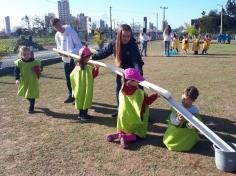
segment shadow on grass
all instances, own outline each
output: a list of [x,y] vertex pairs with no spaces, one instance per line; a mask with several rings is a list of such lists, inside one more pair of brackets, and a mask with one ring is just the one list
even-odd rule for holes
[[11,84],[9,85],[14,84],[16,83],[14,82],[8,82],[0,81],[0,84]]
[[38,109],[42,110],[42,114],[43,113],[47,116],[54,118],[61,119],[76,120],[77,120],[77,116],[79,116],[75,114],[71,114],[65,113],[67,114],[63,113],[60,113],[52,111],[48,108],[42,108],[38,107],[37,109]]
[[42,74],[41,77],[51,79],[64,80],[66,79],[63,77],[58,77],[44,74]]

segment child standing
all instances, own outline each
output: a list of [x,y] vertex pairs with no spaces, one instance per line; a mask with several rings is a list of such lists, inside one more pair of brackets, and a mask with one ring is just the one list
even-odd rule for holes
[[204,37],[203,46],[202,54],[208,54],[207,51],[209,48],[210,43],[209,38],[209,36],[207,35]]
[[139,88],[139,82],[144,81],[144,79],[141,75],[135,68],[129,68],[124,70],[123,84],[119,96],[119,103],[120,101],[118,112],[117,129],[117,133],[113,134],[107,136],[107,142],[111,142],[119,138],[121,147],[125,149],[128,148],[128,143],[134,141],[138,138],[145,138],[147,133],[149,113],[149,109],[148,105],[152,104],[158,97],[158,94],[154,94],[149,97],[143,90]]
[[189,48],[189,40],[187,36],[185,34],[182,41],[182,48],[185,52],[187,55],[187,51]]
[[39,96],[39,77],[42,70],[41,64],[40,60],[36,60],[32,57],[30,49],[26,47],[21,47],[19,51],[19,55],[21,58],[15,61],[14,62],[16,66],[14,72],[16,81],[16,85],[18,85],[18,91],[17,95],[25,97],[29,101],[30,105],[28,111],[28,113],[34,113],[35,99],[40,97]]
[[179,49],[179,40],[176,34],[175,33],[172,41],[172,45],[171,48],[172,50],[176,50],[176,51],[178,55]]
[[92,118],[88,113],[88,109],[91,108],[93,95],[93,90],[94,78],[98,76],[99,68],[100,67],[89,64],[88,62],[92,54],[92,53],[89,48],[85,47],[86,48],[81,48],[79,52],[80,59],[77,64],[76,66],[70,75],[70,78],[72,87],[72,91],[75,98],[75,108],[79,110],[79,114],[78,118],[82,121],[86,121]]
[[[191,123],[184,119],[184,117],[179,113],[176,110],[172,109],[172,111],[169,117],[168,122],[168,127],[165,133],[163,138],[163,142],[169,150],[178,151],[187,151],[191,150],[194,145],[199,141],[199,136],[197,131]],[[182,106],[186,108],[189,112],[199,119],[201,119],[198,108],[195,106],[193,104],[197,98],[199,94],[199,92],[197,88],[193,86],[191,86],[184,90],[184,91],[182,95]]]
[[198,55],[198,50],[200,49],[199,40],[196,34],[193,36],[192,45],[192,51],[194,51],[194,55]]

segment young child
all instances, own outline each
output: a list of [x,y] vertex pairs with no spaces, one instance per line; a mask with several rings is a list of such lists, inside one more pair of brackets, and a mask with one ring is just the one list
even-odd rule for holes
[[16,84],[18,87],[18,95],[21,96],[25,97],[29,101],[30,105],[28,111],[28,113],[34,113],[35,99],[40,97],[39,96],[39,77],[42,70],[41,64],[40,60],[36,60],[32,57],[30,49],[26,47],[21,47],[19,51],[19,55],[21,58],[15,61],[14,62],[16,66],[15,69],[15,74]]
[[187,53],[188,48],[189,50],[189,41],[188,37],[184,35],[182,42],[182,50],[186,51],[185,52],[186,55]]
[[204,37],[203,46],[202,54],[208,54],[207,51],[209,49],[210,43],[209,36],[207,35]]
[[[192,149],[195,144],[199,141],[199,136],[197,131],[192,124],[185,120],[183,116],[175,110],[173,108],[172,111],[169,117],[168,122],[168,127],[165,133],[163,138],[163,142],[169,150],[178,151],[188,151]],[[191,113],[200,120],[202,120],[201,119],[198,108],[195,106],[193,104],[197,98],[199,94],[199,92],[197,88],[193,86],[189,86],[191,87],[186,88],[183,93],[182,96],[182,106],[184,107]]]
[[171,48],[172,50],[176,50],[176,51],[178,55],[179,49],[179,40],[176,34],[175,33],[172,41],[172,45]]
[[99,71],[99,67],[88,63],[89,60],[92,54],[92,53],[89,48],[85,47],[80,49],[79,54],[80,58],[76,66],[72,72],[71,71],[70,78],[72,87],[72,91],[75,98],[75,108],[79,110],[79,114],[78,118],[82,121],[86,121],[92,118],[88,113],[88,109],[91,108],[93,95],[93,90],[94,78],[97,77]]
[[158,97],[156,93],[148,97],[148,96],[143,90],[139,88],[139,82],[144,81],[144,79],[141,75],[135,68],[129,68],[124,70],[123,83],[119,96],[119,103],[120,101],[118,112],[117,129],[117,133],[106,136],[108,137],[106,139],[109,143],[119,138],[121,147],[125,149],[128,148],[128,143],[137,140],[137,138],[145,138],[147,133],[149,113],[149,109],[148,105],[152,104]]
[[200,48],[199,40],[196,34],[193,36],[192,45],[192,51],[194,51],[194,55],[198,55],[198,51]]

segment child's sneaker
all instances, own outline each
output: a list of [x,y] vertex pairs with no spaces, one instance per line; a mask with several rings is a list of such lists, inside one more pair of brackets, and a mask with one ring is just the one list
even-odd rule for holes
[[80,118],[81,121],[87,121],[91,119],[93,117],[89,115],[81,115]]
[[126,141],[124,136],[123,135],[120,139],[120,146],[124,149],[128,149],[128,145]]
[[112,134],[107,136],[106,139],[106,141],[111,142],[112,142],[117,139],[118,139],[119,135],[117,132],[116,134]]

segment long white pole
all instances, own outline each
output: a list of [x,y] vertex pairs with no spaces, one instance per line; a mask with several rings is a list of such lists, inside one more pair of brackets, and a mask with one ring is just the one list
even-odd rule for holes
[[[189,112],[182,106],[177,103],[171,96],[170,92],[162,88],[147,81],[143,81],[139,83],[141,84],[140,85],[148,89],[150,89],[156,92],[161,95],[164,100],[172,107],[177,111],[181,113],[185,118],[187,120],[207,138],[213,143],[221,149],[221,150],[229,152],[234,152],[236,151],[223,140],[210,129],[193,115]],[[90,63],[99,65],[103,67],[108,68],[117,74],[122,76],[124,70],[120,68],[114,66],[110,64],[106,64],[101,62],[90,60]],[[71,53],[56,49],[52,50],[55,51],[66,56],[74,58],[79,59],[79,56]]]

